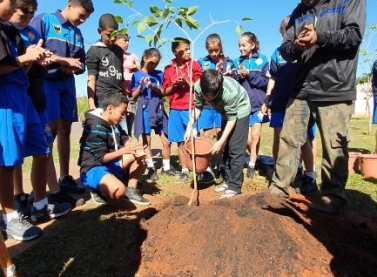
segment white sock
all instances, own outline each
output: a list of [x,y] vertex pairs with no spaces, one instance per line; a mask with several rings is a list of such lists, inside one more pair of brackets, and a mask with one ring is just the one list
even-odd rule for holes
[[305,175],[313,179],[315,179],[315,173],[313,172],[305,172]]
[[255,163],[249,162],[248,161],[248,166],[251,168],[255,168]]
[[38,210],[40,210],[44,208],[48,203],[48,198],[46,197],[36,202],[33,202],[33,207],[37,209]]
[[189,173],[189,172],[188,168],[182,168],[182,173]]
[[163,161],[163,167],[164,171],[166,171],[170,170],[170,159],[163,159],[162,163]]
[[3,213],[3,220],[6,225],[9,221],[10,221],[18,217],[19,217],[18,211],[16,210],[10,213],[6,214]]
[[153,159],[151,158],[146,158],[147,167],[152,168],[154,167]]
[[215,179],[215,175],[211,167],[207,167],[206,171],[209,172]]

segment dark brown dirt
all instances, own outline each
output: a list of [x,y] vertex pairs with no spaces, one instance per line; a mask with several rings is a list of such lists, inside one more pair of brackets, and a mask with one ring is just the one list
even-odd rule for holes
[[334,216],[304,209],[298,209],[294,203],[260,193],[252,196],[235,198],[230,200],[219,200],[198,206],[187,206],[188,199],[177,197],[164,207],[142,227],[148,231],[148,236],[143,245],[142,258],[138,276],[148,277],[157,276],[164,277],[253,276],[295,276],[299,277],[312,276],[377,276],[377,220],[346,214]]
[[[163,180],[164,186],[144,185],[140,188],[144,194],[152,202],[152,207],[139,207],[115,204],[97,207],[90,201],[82,207],[76,209],[67,217],[44,226],[44,236],[34,242],[20,244],[22,250],[17,250],[19,245],[11,245],[10,250],[19,254],[14,259],[21,276],[46,277],[56,276],[67,277],[96,276],[123,277],[250,277],[252,276],[275,277],[377,277],[377,219],[352,213],[348,209],[344,214],[333,216],[310,210],[305,204],[294,199],[287,201],[266,195],[266,185],[257,178],[254,182],[245,181],[243,187],[243,196],[225,200],[219,199],[212,187],[201,188],[199,196],[200,206],[195,201],[191,206],[187,204],[192,191],[189,185],[176,185],[173,179]],[[376,203],[368,196],[356,191],[346,190],[350,199],[357,199],[369,207],[377,207]],[[73,160],[72,167],[78,177],[78,169]]]

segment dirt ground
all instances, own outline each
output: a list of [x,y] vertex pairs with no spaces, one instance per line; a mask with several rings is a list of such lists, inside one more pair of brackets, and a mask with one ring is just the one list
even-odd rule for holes
[[[140,189],[153,205],[146,207],[137,207],[127,204],[120,206],[115,205],[96,207],[90,200],[82,207],[73,211],[69,216],[50,225],[44,225],[44,237],[18,251],[15,260],[22,276],[56,276],[167,277],[237,277],[260,276],[285,277],[289,276],[306,277],[326,276],[347,277],[377,277],[377,218],[369,218],[348,212],[335,216],[310,210],[300,199],[285,200],[267,195],[265,187],[249,183],[244,185],[244,194],[230,199],[219,199],[219,194],[214,191],[213,187],[199,187],[198,194],[194,194],[192,204],[188,204],[193,191],[189,184],[177,186],[172,178],[170,183],[162,187],[152,184],[144,184]],[[365,201],[371,201],[370,197],[365,194]],[[13,251],[17,250],[17,245],[12,245]]]

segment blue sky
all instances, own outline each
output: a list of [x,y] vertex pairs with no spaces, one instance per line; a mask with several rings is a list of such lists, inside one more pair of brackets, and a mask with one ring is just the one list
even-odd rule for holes
[[[207,54],[204,44],[206,36],[212,33],[217,33],[222,37],[225,54],[233,59],[239,55],[238,44],[238,36],[235,29],[238,24],[243,25],[243,31],[250,31],[256,34],[261,44],[261,52],[270,57],[275,48],[279,46],[281,42],[281,36],[279,32],[279,26],[281,21],[284,16],[289,15],[299,2],[298,0],[223,0],[219,1],[209,0],[204,1],[192,0],[176,0],[172,3],[177,7],[181,6],[183,7],[200,6],[194,17],[199,23],[201,30],[210,25],[212,19],[219,22],[229,20],[227,23],[215,25],[199,36],[200,31],[189,32],[191,39],[197,39],[193,45],[194,59],[197,59]],[[92,0],[95,7],[95,11],[85,23],[80,28],[85,39],[86,51],[99,37],[97,30],[99,17],[104,13],[111,13],[122,17],[126,23],[132,17],[133,13],[125,4],[114,4],[112,0]],[[137,29],[132,26],[128,28],[128,32],[131,37],[129,51],[136,53],[139,59],[148,45],[143,39],[137,38]],[[66,6],[67,0],[56,1],[44,0],[39,0],[37,13],[54,12],[58,9],[62,9]],[[149,5],[155,5],[159,7],[163,7],[163,1],[159,0],[134,0],[134,8],[144,14],[149,15]],[[377,11],[377,0],[367,0],[368,23],[377,23],[377,13],[372,11]],[[77,95],[86,95],[86,73],[76,77],[77,91]],[[159,67],[161,69],[169,62],[172,57],[169,42],[160,50],[163,57]],[[172,25],[161,36],[170,39],[176,36],[186,36],[179,30]],[[370,44],[367,50],[372,52],[376,50],[377,46],[377,35],[374,35]],[[368,65],[359,67],[358,74],[359,75],[368,68]],[[253,21],[240,21],[245,17],[253,18]]]

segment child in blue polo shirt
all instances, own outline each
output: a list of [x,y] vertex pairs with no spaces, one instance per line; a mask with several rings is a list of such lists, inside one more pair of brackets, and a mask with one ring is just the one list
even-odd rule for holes
[[158,176],[153,162],[151,148],[151,132],[153,129],[155,133],[159,135],[162,143],[162,157],[163,167],[160,173],[174,177],[176,173],[170,162],[171,147],[167,137],[167,132],[168,118],[164,108],[164,101],[161,90],[163,76],[163,72],[156,69],[162,56],[157,48],[149,48],[144,51],[141,62],[141,69],[135,72],[132,77],[131,88],[132,86],[132,96],[135,101],[138,100],[138,104],[135,119],[134,134],[137,139],[141,134],[141,139],[146,148],[146,152],[147,156],[146,160],[148,171],[147,178],[152,181],[158,180]]
[[[27,93],[29,83],[24,65],[34,62],[44,63],[46,58],[51,54],[41,47],[42,41],[35,45],[25,48],[19,32],[13,25],[6,23],[10,18],[14,11],[15,6],[8,1],[0,8],[7,8],[7,13],[0,13],[0,69],[0,179],[2,183],[0,186],[0,202],[2,206],[3,214],[3,222],[2,226],[3,230],[9,238],[24,241],[33,239],[37,237],[42,233],[41,229],[30,224],[23,217],[19,215],[15,207],[13,185],[14,167],[22,164],[25,156],[46,156],[50,151],[44,136],[44,132],[37,113]],[[53,215],[48,213],[51,211],[45,192],[45,184],[42,186],[34,187],[35,193],[35,200],[33,204],[32,219],[38,219],[45,215],[49,217]]]
[[[85,57],[84,40],[78,26],[86,21],[86,20],[94,10],[92,0],[68,0],[67,6],[62,10],[58,10],[54,13],[46,13],[36,16],[30,24],[37,30],[44,42],[43,46],[52,52],[54,63],[48,66],[44,81],[44,86],[47,103],[47,111],[49,123],[53,136],[58,138],[60,175],[59,182],[62,190],[74,193],[83,193],[85,190],[77,185],[73,178],[69,173],[70,149],[70,136],[72,123],[78,120],[77,112],[76,93],[74,74],[82,74],[85,69]],[[49,159],[49,163],[50,169],[54,167],[52,154]]]
[[265,99],[267,86],[269,77],[268,70],[269,65],[267,57],[264,55],[259,53],[260,49],[259,41],[254,33],[250,32],[244,32],[239,39],[239,48],[241,56],[234,60],[237,70],[238,80],[243,87],[247,90],[251,106],[251,111],[249,124],[248,145],[248,150],[250,154],[250,159],[248,163],[247,174],[247,178],[252,178],[255,173],[255,164],[258,156],[262,124],[269,121],[268,117],[261,112],[261,107]]

